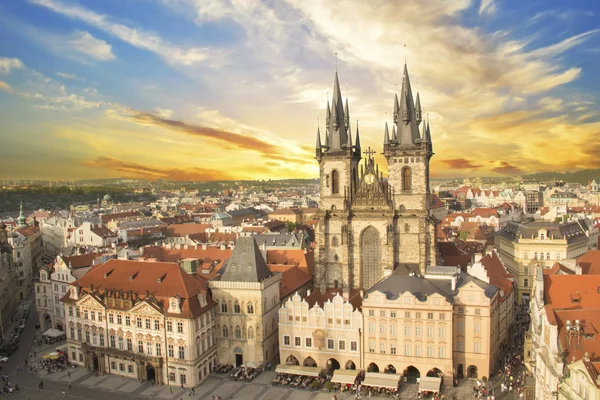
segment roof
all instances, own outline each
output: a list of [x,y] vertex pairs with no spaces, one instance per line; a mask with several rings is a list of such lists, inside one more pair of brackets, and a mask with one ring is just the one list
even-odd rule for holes
[[440,198],[436,195],[432,195],[430,198],[430,209],[446,208],[445,207],[445,203],[439,199]]
[[89,267],[93,265],[94,261],[99,255],[98,253],[91,253],[73,256],[64,256],[62,257],[66,265],[70,265],[74,269],[80,268]]
[[600,362],[596,361],[594,361],[584,360],[583,363],[587,370],[592,380],[598,389],[599,387],[600,389],[600,381],[598,378],[600,374]]
[[280,265],[269,265],[270,272],[280,272],[282,277],[280,283],[280,298],[282,299],[297,291],[312,280],[312,277],[307,270],[296,266]]
[[350,290],[347,296],[344,296],[342,289],[330,288],[323,293],[318,289],[316,289],[309,294],[305,299],[311,308],[317,303],[320,307],[324,307],[325,302],[332,300],[336,295],[340,295],[356,309],[360,309],[362,305],[362,301],[361,292],[359,289],[350,289]]
[[555,309],[596,309],[600,303],[600,275],[571,275],[543,274],[545,297],[545,303],[550,305]]
[[93,225],[92,223],[91,232],[103,238],[110,238],[118,236],[106,226],[104,225]]
[[221,281],[244,282],[260,282],[272,276],[272,274],[267,265],[265,260],[254,239],[250,236],[238,238],[234,249],[229,260],[227,260],[224,266],[224,271],[221,277]]
[[552,222],[533,222],[525,224],[509,221],[505,227],[496,234],[508,240],[515,241],[519,240],[522,235],[522,239],[538,239],[539,230],[545,230],[546,237],[553,239],[565,239],[570,243],[580,240],[587,240],[586,230],[589,230],[589,221],[583,219],[563,224]]
[[582,274],[588,275],[596,275],[600,274],[600,250],[590,250],[582,256],[577,260],[577,264],[582,268]]
[[282,233],[278,234],[263,234],[251,235],[260,247],[265,242],[267,247],[296,247],[300,248],[302,245],[303,235],[296,233]]
[[167,230],[167,237],[184,237],[188,235],[194,234],[205,233],[206,229],[210,228],[212,226],[209,224],[199,224],[190,223],[186,224],[174,224],[168,225]]
[[385,294],[387,299],[391,300],[396,299],[401,295],[405,293],[409,293],[421,301],[425,301],[427,297],[436,293],[444,297],[452,296],[452,292],[448,291],[433,283],[435,281],[415,275],[402,275],[393,273],[370,288],[365,294],[364,298],[368,299],[369,295],[373,293],[378,292]]
[[[196,317],[216,304],[210,297],[206,296],[207,303],[206,307],[201,307],[197,293],[207,293],[206,281],[200,278],[194,278],[181,269],[177,263],[146,262],[112,259],[91,269],[88,273],[71,284],[73,286],[78,286],[85,292],[90,292],[93,286],[94,295],[100,298],[107,295],[108,290],[114,290],[137,294],[140,298],[146,300],[146,293],[151,297],[155,298],[161,307],[168,308],[168,299],[180,296],[182,301],[181,306],[182,314],[167,314],[174,317],[181,316],[188,318]],[[73,302],[68,291],[61,301],[68,302]]]
[[35,234],[40,232],[40,228],[33,226],[25,226],[16,230],[18,233],[26,237],[29,237],[35,235]]
[[119,220],[131,218],[138,218],[143,216],[140,212],[136,211],[129,211],[127,212],[122,212],[118,213],[106,214],[101,216],[101,220],[104,224],[105,223],[115,220]]
[[489,283],[504,291],[504,297],[509,296],[513,288],[513,276],[506,271],[502,262],[495,251],[492,251],[484,256],[480,261],[486,271],[489,278]]

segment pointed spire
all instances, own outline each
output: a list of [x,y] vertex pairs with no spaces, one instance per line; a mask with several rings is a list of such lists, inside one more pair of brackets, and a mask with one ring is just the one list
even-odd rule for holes
[[332,151],[339,151],[346,147],[348,140],[347,134],[348,130],[347,123],[344,111],[344,105],[341,94],[338,75],[336,70],[334,82],[334,89],[328,126],[329,140],[329,146]]
[[416,122],[418,126],[422,121],[422,112],[421,108],[419,92],[416,96],[415,106],[415,110]]
[[26,224],[26,218],[24,215],[23,208],[23,204],[21,199],[20,206],[20,213],[18,218],[18,222],[19,226],[25,226]]
[[352,143],[351,132],[349,127],[349,123],[346,124],[348,130],[347,133],[347,141],[346,145],[347,149],[351,150],[352,148]]
[[422,133],[421,138],[423,143],[428,143],[427,138],[427,123],[424,123],[422,130]]
[[327,103],[326,118],[326,125],[328,125],[330,123],[331,113],[329,101],[329,99],[327,99]]
[[329,131],[326,131],[326,142],[325,146],[328,148],[330,148],[330,138]]
[[316,156],[319,157],[321,156],[321,146],[322,148],[321,142],[320,131],[320,127],[318,126],[317,134],[316,149]]
[[355,147],[356,151],[360,156],[361,152],[361,148],[360,141],[358,124],[358,120],[357,119],[356,126],[356,142]]
[[[404,68],[399,107],[397,129],[397,135],[399,144],[405,146],[413,146],[417,144],[417,140],[420,136],[418,129],[417,118],[415,110],[415,104],[413,100],[411,87],[407,67],[405,63]],[[393,107],[396,108],[396,103]]]
[[432,151],[432,142],[430,129],[429,118],[427,118],[427,122],[426,137],[426,142],[429,143],[430,147],[430,151]]
[[387,121],[385,124],[384,142],[384,147],[385,145],[389,145],[390,141],[389,135],[389,131]]
[[393,125],[392,132],[392,136],[391,140],[397,142],[398,140],[396,129],[395,125]]
[[396,124],[398,123],[399,105],[398,96],[399,95],[395,94],[394,107],[394,111],[393,118],[394,124]]
[[350,129],[349,116],[349,112],[348,99],[347,97],[345,101],[344,114],[344,120],[346,129],[348,130]]

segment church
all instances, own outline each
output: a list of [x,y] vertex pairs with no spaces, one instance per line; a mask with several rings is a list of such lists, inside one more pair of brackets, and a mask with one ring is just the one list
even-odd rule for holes
[[387,179],[374,159],[375,150],[361,150],[359,130],[357,124],[353,140],[351,129],[348,101],[343,102],[337,72],[335,76],[332,104],[327,101],[325,138],[323,142],[318,127],[316,143],[316,156],[320,169],[320,203],[317,218],[315,258],[316,268],[314,280],[315,288],[324,293],[327,289],[340,289],[346,294],[354,289],[367,290],[393,271],[398,274],[424,273],[427,266],[436,264],[435,221],[430,214],[430,200],[429,162],[433,154],[429,124],[424,120],[418,92],[413,100],[413,97],[408,71],[405,64],[401,92],[394,97],[392,130],[385,124],[382,155],[386,158],[388,174]]

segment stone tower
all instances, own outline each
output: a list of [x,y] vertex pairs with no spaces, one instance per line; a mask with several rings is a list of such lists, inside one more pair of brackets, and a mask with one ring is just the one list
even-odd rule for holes
[[394,125],[391,136],[386,122],[383,154],[388,162],[389,178],[385,179],[373,157],[375,153],[370,147],[362,164],[359,133],[357,125],[355,144],[352,145],[347,101],[343,108],[337,73],[335,77],[332,107],[327,102],[325,144],[322,144],[320,131],[317,132],[316,158],[320,167],[320,203],[317,217],[315,258],[316,262],[315,285],[322,291],[329,287],[342,288],[346,294],[349,289],[368,289],[392,271],[400,268],[407,273],[411,271],[423,272],[426,266],[435,263],[434,225],[429,213],[429,159],[433,153],[428,125],[424,123],[422,138],[418,128],[422,120],[422,112],[418,95],[414,104],[407,71],[405,66],[401,100],[395,99]]

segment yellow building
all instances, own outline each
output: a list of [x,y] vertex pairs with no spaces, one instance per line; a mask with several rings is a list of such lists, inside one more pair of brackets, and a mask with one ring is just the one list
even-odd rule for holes
[[597,248],[598,240],[598,230],[590,220],[583,219],[563,224],[551,222],[540,222],[524,223],[509,222],[496,236],[495,243],[498,253],[509,272],[516,276],[517,290],[517,301],[521,303],[530,301],[535,266],[539,265],[545,268],[550,268],[557,261],[563,263],[567,260],[573,260],[585,254],[589,249]]

